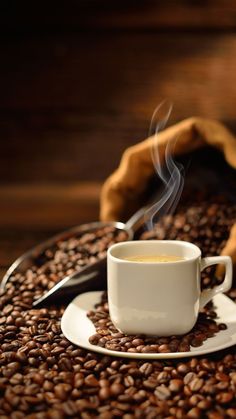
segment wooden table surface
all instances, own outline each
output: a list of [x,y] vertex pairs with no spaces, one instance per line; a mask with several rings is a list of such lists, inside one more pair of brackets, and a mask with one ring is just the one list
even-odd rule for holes
[[203,2],[168,1],[163,3],[155,2],[120,2],[119,7],[106,1],[72,2],[71,7],[60,4],[56,9],[48,4],[46,14],[42,4],[36,14],[31,5],[26,9],[18,4],[3,7],[0,19],[1,26],[0,107],[0,273],[4,272],[14,259],[33,245],[59,231],[74,225],[98,219],[100,190],[103,181],[116,167],[125,148],[145,138],[148,134],[151,117],[156,106],[165,98],[173,101],[174,108],[170,123],[195,115],[219,119],[236,132],[235,106],[236,102],[235,76],[236,72],[236,6],[234,1],[218,1]]

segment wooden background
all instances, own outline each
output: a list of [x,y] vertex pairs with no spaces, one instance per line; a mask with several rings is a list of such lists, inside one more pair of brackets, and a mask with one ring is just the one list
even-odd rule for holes
[[0,7],[1,52],[0,81],[0,258],[1,273],[15,258],[34,244],[67,227],[98,219],[100,185],[116,167],[125,148],[145,138],[148,132],[150,120],[155,107],[166,97],[175,103],[171,123],[194,115],[220,119],[236,132],[236,1],[128,1],[88,1],[54,2],[36,3],[8,2]]

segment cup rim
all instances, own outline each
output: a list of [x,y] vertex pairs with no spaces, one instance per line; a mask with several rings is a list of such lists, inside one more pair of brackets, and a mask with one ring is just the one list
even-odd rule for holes
[[139,265],[145,263],[147,266],[147,264],[154,265],[163,265],[163,262],[145,262],[126,260],[113,255],[112,253],[114,249],[121,247],[128,246],[128,247],[133,245],[136,244],[140,245],[144,243],[154,244],[159,243],[179,244],[185,247],[187,247],[193,249],[196,253],[196,254],[192,256],[182,260],[176,261],[165,262],[165,267],[166,265],[175,264],[186,263],[194,261],[201,257],[201,249],[196,245],[190,242],[179,240],[131,240],[129,241],[124,241],[117,243],[114,244],[109,247],[107,253],[107,257],[111,258],[111,260],[113,260],[117,263],[122,263],[127,264],[127,263],[136,265],[139,264]]

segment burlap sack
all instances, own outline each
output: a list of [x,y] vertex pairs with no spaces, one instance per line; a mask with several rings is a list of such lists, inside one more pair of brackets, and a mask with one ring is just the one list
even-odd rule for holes
[[[122,156],[120,164],[116,171],[106,180],[102,188],[100,206],[100,220],[105,221],[117,220],[122,221],[127,221],[127,208],[133,212],[140,206],[140,199],[154,173],[154,167],[151,155],[151,148],[155,137],[149,137],[149,138],[127,149]],[[224,153],[225,159],[232,167],[236,169],[236,139],[226,127],[217,121],[194,117],[185,120],[163,131],[158,134],[158,140],[160,163],[162,164],[164,160],[167,143],[173,143],[173,155],[176,156],[191,152],[207,145],[217,148]],[[231,256],[236,265],[236,223],[232,229],[228,240],[222,254]]]

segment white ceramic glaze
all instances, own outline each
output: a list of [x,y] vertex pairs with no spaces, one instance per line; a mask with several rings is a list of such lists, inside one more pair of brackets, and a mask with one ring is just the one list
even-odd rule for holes
[[93,345],[89,343],[89,337],[96,332],[94,325],[87,316],[87,312],[94,309],[95,305],[100,302],[103,291],[91,291],[77,296],[67,307],[63,315],[61,322],[61,326],[63,334],[68,340],[77,345],[90,351],[94,351],[106,355],[116,356],[128,358],[149,359],[164,359],[190,357],[207,354],[227,348],[236,344],[236,304],[225,295],[219,294],[213,297],[213,302],[217,316],[217,322],[226,324],[227,328],[217,333],[212,337],[203,342],[202,346],[198,347],[191,347],[191,350],[187,352],[161,353],[137,353],[113,351],[99,346]]
[[[139,241],[119,242],[108,249],[108,300],[110,314],[113,324],[122,332],[128,334],[140,334],[164,336],[185,334],[192,329],[197,319],[199,308],[204,306],[212,297],[218,293],[227,291],[231,287],[232,279],[232,260],[227,256],[201,258],[201,252],[199,248],[191,243],[181,241],[155,240]],[[223,284],[201,294],[200,287],[200,273],[205,267],[217,263],[225,263],[226,273]],[[125,260],[121,258],[138,255],[169,255],[182,256],[183,260],[172,262],[141,262]]]

